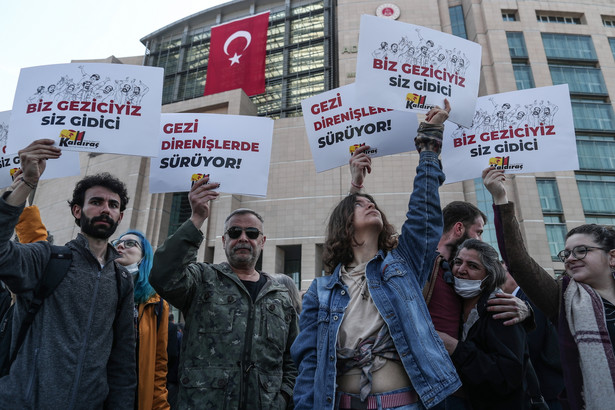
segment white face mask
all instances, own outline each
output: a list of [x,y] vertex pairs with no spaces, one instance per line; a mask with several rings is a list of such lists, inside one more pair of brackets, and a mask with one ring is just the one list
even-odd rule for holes
[[477,296],[481,293],[481,286],[484,279],[482,280],[461,279],[461,278],[454,277],[454,288],[456,293],[462,298],[467,299]]
[[128,270],[128,272],[132,274],[133,276],[137,274],[139,272],[139,268],[140,260],[139,262],[132,264],[124,266],[124,268]]

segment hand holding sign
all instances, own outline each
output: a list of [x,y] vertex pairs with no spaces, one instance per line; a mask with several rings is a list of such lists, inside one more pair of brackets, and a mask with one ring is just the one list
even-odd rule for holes
[[45,169],[47,160],[60,158],[61,150],[53,145],[55,140],[47,139],[40,139],[32,142],[25,148],[19,151],[19,154],[21,162],[21,168],[23,172],[23,181],[29,186],[35,186],[38,182]]
[[487,189],[491,194],[493,198],[494,204],[499,205],[508,203],[508,200],[504,183],[506,180],[505,170],[501,169],[498,169],[492,166],[483,170],[482,175],[483,183]]
[[190,219],[199,230],[210,213],[210,201],[216,199],[219,195],[219,193],[212,190],[219,188],[220,184],[216,182],[209,182],[209,176],[204,176],[204,177],[195,182],[191,188],[188,197],[192,211],[191,217]]
[[358,193],[363,187],[363,183],[366,173],[371,173],[371,159],[365,151],[369,151],[371,147],[368,145],[364,145],[355,149],[349,161],[351,173],[351,186],[350,193]]

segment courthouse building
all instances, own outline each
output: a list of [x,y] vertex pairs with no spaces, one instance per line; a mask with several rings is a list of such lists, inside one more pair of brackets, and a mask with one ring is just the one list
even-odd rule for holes
[[[563,247],[566,230],[583,223],[615,224],[615,119],[610,95],[615,95],[615,3],[611,0],[590,1],[554,0],[533,1],[411,0],[374,1],[364,0],[236,0],[186,17],[140,39],[145,47],[144,56],[100,60],[96,61],[164,67],[163,112],[211,113],[267,116],[275,120],[267,195],[263,198],[224,194],[212,204],[212,214],[203,228],[205,240],[198,259],[218,263],[225,259],[221,240],[224,219],[234,208],[249,207],[264,215],[267,240],[259,266],[266,272],[283,272],[293,277],[301,289],[306,289],[313,278],[323,274],[321,258],[327,218],[334,206],[348,193],[350,177],[348,166],[316,174],[306,134],[300,103],[305,98],[355,81],[360,16],[366,14],[424,26],[478,42],[482,47],[480,96],[522,89],[568,83],[571,95],[580,171],[515,175],[512,179],[509,197],[515,202],[525,240],[532,256],[552,274],[562,273],[563,265],[555,256]],[[207,71],[211,26],[270,10],[266,62],[266,93],[249,98],[241,89],[203,97]],[[109,170],[127,183],[131,200],[118,233],[131,228],[142,230],[156,247],[191,214],[186,193],[148,194],[149,158],[81,153],[82,175]],[[364,184],[396,227],[402,226],[418,158],[416,151],[375,159],[372,172]],[[77,229],[66,205],[76,178],[40,182],[33,202],[40,206],[44,220],[58,244],[73,238]],[[443,206],[453,200],[469,201],[491,214],[491,199],[479,179],[444,185],[440,191]],[[491,220],[483,239],[496,244]],[[415,130],[409,130],[408,138],[413,138]],[[152,135],[152,144],[157,144],[157,136]]]

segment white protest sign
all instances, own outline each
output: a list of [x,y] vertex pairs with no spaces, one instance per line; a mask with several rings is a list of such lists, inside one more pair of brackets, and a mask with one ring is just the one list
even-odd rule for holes
[[482,170],[491,165],[510,173],[524,173],[575,170],[579,168],[572,112],[568,84],[530,89],[485,96],[478,99],[472,127],[468,128],[459,127],[448,121],[445,126],[442,154],[442,161],[447,183],[461,181],[481,177]]
[[150,193],[156,193],[189,191],[194,182],[208,175],[211,181],[221,183],[219,191],[227,193],[257,196],[266,196],[273,134],[273,119],[261,117],[215,114],[162,114],[159,129],[160,140],[158,157],[151,160],[150,171]]
[[[0,112],[0,188],[4,188],[10,186],[13,181],[12,177],[15,171],[20,168],[20,159],[18,153],[11,153],[6,150],[6,144],[9,133],[9,127],[11,111]],[[80,171],[79,154],[76,152],[63,152],[60,158],[47,161],[46,168],[40,180],[79,175]]]
[[363,14],[361,18],[356,74],[357,94],[360,103],[406,111],[425,112],[436,105],[444,108],[444,98],[449,99],[452,109],[449,121],[466,126],[470,126],[478,93],[479,80],[481,64],[481,45],[461,38],[424,27]]
[[415,114],[370,106],[363,106],[357,103],[355,96],[356,84],[351,84],[302,100],[302,108],[309,142],[316,170],[320,172],[347,164],[355,148],[362,145],[368,145],[372,148],[366,153],[373,157],[384,156],[414,150],[414,137],[418,122]]
[[34,140],[44,138],[54,139],[62,150],[147,156],[157,156],[157,144],[160,119],[163,73],[163,68],[116,64],[62,64],[25,68],[21,70],[13,105],[7,149],[12,152],[16,152]]

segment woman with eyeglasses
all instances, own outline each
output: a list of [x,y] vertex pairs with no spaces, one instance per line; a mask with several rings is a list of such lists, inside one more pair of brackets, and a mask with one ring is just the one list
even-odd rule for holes
[[137,366],[138,387],[136,392],[135,409],[143,410],[158,409],[169,409],[167,386],[167,357],[169,305],[155,291],[149,283],[149,275],[152,267],[153,253],[151,245],[141,232],[134,230],[129,230],[112,243],[120,255],[116,261],[122,265],[134,276],[134,314]]
[[[438,189],[445,179],[438,158],[442,141],[443,122],[448,117],[449,105],[447,100],[444,109],[436,107],[428,112],[425,123],[421,123],[415,142],[420,157],[404,224],[399,237],[372,196],[355,191],[341,201],[329,217],[323,255],[327,276],[315,278],[303,299],[303,308],[300,318],[300,332],[290,350],[299,371],[294,390],[295,410],[362,409],[422,409],[433,406],[460,388],[460,382],[452,363],[432,323],[421,292],[436,256],[436,248],[442,232],[442,217]],[[365,152],[371,148],[367,145],[356,149],[351,159],[352,187],[361,190],[365,172],[371,172],[371,160]]]
[[500,409],[521,410],[530,408],[530,398],[525,389],[526,372],[528,367],[529,353],[526,343],[526,331],[521,324],[505,326],[502,321],[492,318],[493,314],[487,311],[487,301],[496,298],[496,294],[502,292],[501,287],[506,280],[506,272],[500,261],[497,251],[487,243],[477,239],[467,239],[460,246],[453,260],[452,267],[455,291],[463,300],[463,310],[461,338],[458,340],[443,332],[439,333],[463,383],[462,389],[451,399],[455,401],[455,409],[468,409],[477,410]]
[[500,250],[512,276],[530,299],[558,328],[559,344],[566,391],[565,403],[572,409],[600,409],[613,408],[615,393],[615,233],[614,228],[593,224],[580,225],[566,234],[565,248],[557,255],[564,264],[566,273],[560,280],[554,279],[529,255],[524,245],[518,222],[515,216],[514,204],[508,201],[505,185],[506,177],[503,170],[488,168],[483,171],[484,184],[493,196],[496,228]]

